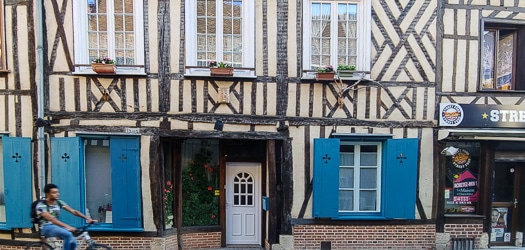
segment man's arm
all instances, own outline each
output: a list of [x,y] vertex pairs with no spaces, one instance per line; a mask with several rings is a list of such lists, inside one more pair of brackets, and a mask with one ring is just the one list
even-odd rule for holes
[[58,226],[62,227],[71,232],[73,232],[76,230],[75,228],[70,226],[65,223],[64,223],[57,219],[47,211],[43,211],[40,215],[42,217],[46,220]]
[[62,208],[65,210],[78,217],[85,219],[88,224],[95,222],[98,222],[95,220],[93,220],[89,217],[88,217],[77,210],[76,210],[72,208],[67,205],[64,205]]

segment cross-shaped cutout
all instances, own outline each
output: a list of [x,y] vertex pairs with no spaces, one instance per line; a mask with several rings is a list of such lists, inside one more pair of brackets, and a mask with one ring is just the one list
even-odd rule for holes
[[127,157],[123,154],[118,158],[122,160],[122,163],[126,162],[124,161],[127,160]]
[[65,160],[64,161],[64,162],[68,162],[66,161],[71,157],[66,154],[68,153],[64,153],[64,156],[60,157]]
[[23,158],[17,153],[16,152],[14,156],[11,157],[15,159],[15,162],[19,163],[17,162],[19,162],[18,159]]
[[321,158],[324,160],[325,160],[325,164],[327,164],[330,159],[331,161],[331,158],[327,155],[329,154],[324,154],[326,155]]
[[400,155],[395,158],[400,160],[400,163],[403,163],[403,159],[407,160],[405,159],[407,159],[406,155],[405,157],[401,152]]

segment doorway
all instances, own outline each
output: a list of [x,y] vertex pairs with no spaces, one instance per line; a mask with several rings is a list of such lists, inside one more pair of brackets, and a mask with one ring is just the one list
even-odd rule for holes
[[236,163],[230,162],[226,164],[226,245],[235,245],[239,244],[246,245],[261,245],[261,189],[261,163]]
[[516,233],[523,230],[522,219],[524,211],[521,202],[524,198],[520,196],[520,190],[522,190],[524,170],[525,163],[519,162],[496,162],[494,166],[493,178],[494,178],[492,197],[491,224],[490,225],[490,241],[491,245],[515,245],[516,237]]

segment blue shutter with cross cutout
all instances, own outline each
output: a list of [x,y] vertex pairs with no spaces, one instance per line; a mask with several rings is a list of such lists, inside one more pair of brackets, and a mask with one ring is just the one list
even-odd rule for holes
[[141,203],[140,172],[139,143],[138,138],[111,138],[110,143],[111,162],[112,174],[112,192],[113,202],[112,206],[113,210],[113,228],[142,228]]
[[417,177],[418,157],[418,138],[411,138],[409,139],[390,139],[386,141],[386,146],[385,161],[383,173],[383,186],[384,202],[383,206],[384,212],[384,217],[392,219],[415,219],[415,214]]
[[328,139],[318,138],[314,140],[313,191],[313,216],[319,218],[330,218],[338,216],[338,209],[339,183],[340,143],[339,139]]
[[[50,182],[55,184],[58,186],[60,194],[60,199],[67,203],[67,205],[74,209],[84,212],[81,200],[84,192],[83,191],[81,183],[82,178],[81,177],[81,159],[83,159],[80,148],[81,144],[81,141],[79,137],[69,137],[59,138],[55,137],[51,139],[51,180]],[[79,227],[82,225],[82,219],[62,210],[59,219],[70,226]]]
[[27,228],[31,227],[30,214],[30,209],[33,198],[31,189],[32,177],[31,165],[32,159],[31,138],[9,137],[2,137],[3,157],[4,179],[4,191],[6,222],[6,227],[13,228]]

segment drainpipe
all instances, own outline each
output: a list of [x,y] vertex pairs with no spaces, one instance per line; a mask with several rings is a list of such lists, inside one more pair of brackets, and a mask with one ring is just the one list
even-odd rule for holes
[[[37,92],[38,96],[37,100],[38,110],[38,117],[44,119],[44,53],[43,48],[44,40],[44,31],[43,27],[44,23],[43,16],[43,0],[36,0],[37,38],[37,70],[38,74],[37,87]],[[38,128],[37,142],[38,144],[38,151],[40,166],[40,185],[36,185],[40,187],[40,197],[44,197],[43,191],[43,187],[46,182],[45,178],[46,178],[44,169],[46,157],[45,156],[45,148],[44,129],[44,125]]]

